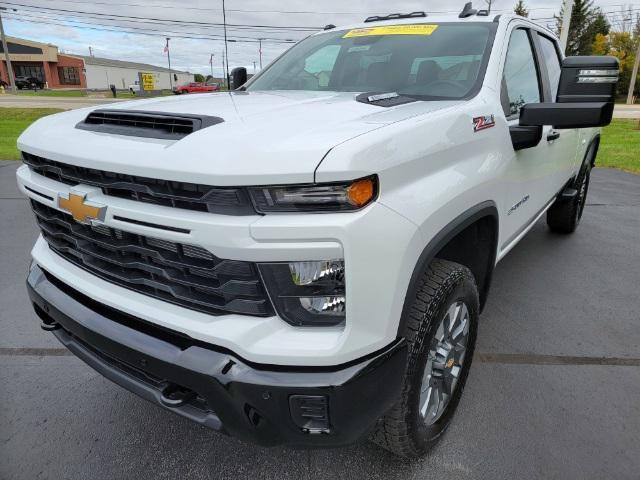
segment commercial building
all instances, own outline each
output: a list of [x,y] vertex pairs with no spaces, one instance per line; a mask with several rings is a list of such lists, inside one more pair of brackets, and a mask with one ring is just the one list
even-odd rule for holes
[[[9,55],[15,76],[35,77],[46,83],[49,88],[87,88],[83,72],[84,65],[82,59],[75,56],[60,54],[57,46],[7,36],[7,43]],[[2,45],[0,42],[0,78],[10,84]]]
[[168,68],[148,64],[117,60],[87,56],[76,56],[84,61],[87,89],[108,89],[113,84],[118,89],[125,89],[132,84],[139,80],[139,73],[150,73],[154,75],[155,85],[155,89],[169,89],[171,84],[176,85],[182,84],[194,81],[194,75],[190,73],[172,69],[171,74]]
[[[112,84],[118,89],[125,89],[138,81],[140,73],[152,74],[154,78],[154,89],[168,89],[173,86],[194,81],[194,75],[190,73],[148,64],[87,56],[63,54],[59,53],[57,46],[13,37],[7,37],[8,50],[15,76],[35,77],[44,82],[48,88],[109,89]],[[0,78],[9,84],[8,73],[3,50],[0,42]]]

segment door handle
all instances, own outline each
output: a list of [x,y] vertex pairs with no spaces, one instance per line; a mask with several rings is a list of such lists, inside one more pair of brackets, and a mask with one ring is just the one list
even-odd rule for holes
[[549,142],[553,141],[559,138],[560,136],[560,132],[554,130],[550,130],[546,138]]

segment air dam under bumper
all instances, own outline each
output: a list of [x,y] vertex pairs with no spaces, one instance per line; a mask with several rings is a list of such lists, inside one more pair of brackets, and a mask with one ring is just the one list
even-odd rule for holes
[[[229,352],[182,338],[185,342],[174,342],[167,333],[158,335],[153,328],[138,330],[131,327],[131,316],[112,310],[96,312],[90,300],[34,265],[27,280],[29,294],[44,329],[49,330],[73,353],[103,375],[123,387],[160,406],[213,429],[265,446],[282,444],[315,447],[346,445],[356,442],[372,428],[376,420],[388,410],[399,394],[406,361],[407,347],[403,338],[384,349],[357,361],[337,367],[288,367],[250,364]],[[317,413],[328,412],[328,433],[311,433],[300,426],[300,396],[308,396],[312,403],[302,407],[306,412]],[[314,399],[326,399],[326,407],[316,412]],[[123,318],[115,318],[114,313],[120,313]]]

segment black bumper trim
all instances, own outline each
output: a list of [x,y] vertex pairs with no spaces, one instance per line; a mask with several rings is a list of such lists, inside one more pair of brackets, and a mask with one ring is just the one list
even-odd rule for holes
[[[195,345],[182,348],[107,318],[72,297],[50,282],[38,266],[33,266],[27,281],[29,295],[41,320],[70,351],[107,378],[153,403],[208,427],[265,446],[283,444],[314,447],[347,445],[359,440],[372,428],[376,420],[390,408],[400,392],[407,354],[406,341],[399,339],[382,351],[359,362],[337,367],[331,371],[307,371],[283,367],[275,369],[256,368],[230,352],[212,350]],[[304,432],[293,422],[289,409],[290,395],[327,396],[330,414],[330,433],[313,435]],[[168,406],[162,392],[171,384],[195,392],[186,402],[177,406]]]

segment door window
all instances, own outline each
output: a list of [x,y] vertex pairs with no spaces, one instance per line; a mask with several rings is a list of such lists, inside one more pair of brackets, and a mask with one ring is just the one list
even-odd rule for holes
[[561,64],[555,42],[545,36],[539,35],[542,56],[546,65],[549,78],[550,91],[552,96],[551,100],[555,101],[560,78],[561,72]]
[[523,29],[517,29],[512,33],[507,53],[504,69],[501,96],[506,117],[510,117],[518,115],[521,107],[528,103],[540,103],[540,85],[532,46],[527,31]]

